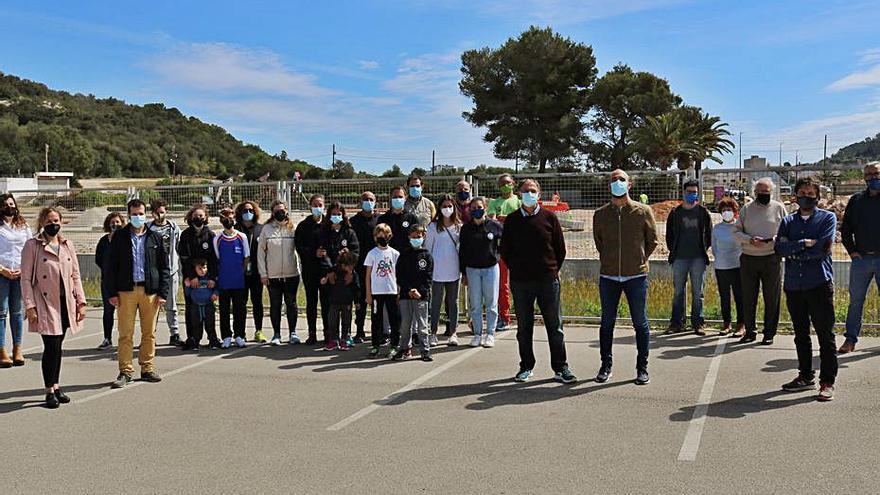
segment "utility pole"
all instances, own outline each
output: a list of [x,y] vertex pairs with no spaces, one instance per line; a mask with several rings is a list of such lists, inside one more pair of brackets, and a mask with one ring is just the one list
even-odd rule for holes
[[335,157],[336,155],[336,151],[335,144],[333,144],[332,147],[332,153],[331,166],[331,170],[335,165],[335,161],[336,161]]
[[827,164],[827,134],[825,134],[824,137],[823,158],[823,167],[828,165]]
[[796,167],[799,166],[799,150],[796,150]]
[[435,150],[432,150],[432,159],[431,174],[432,176],[435,175],[435,165],[436,167],[435,160]]
[[519,173],[518,172],[519,152],[517,152],[515,159],[515,173]]
[[49,163],[48,159],[49,149],[49,145],[47,142],[45,145],[45,172],[48,173],[49,171]]
[[[738,147],[739,153],[739,164],[737,168],[741,169],[741,171],[743,167],[742,148],[742,137],[743,133],[739,131],[739,143]],[[743,186],[742,185],[743,176],[742,175],[742,170],[739,175],[739,187]]]
[[779,157],[778,166],[782,166],[782,147],[783,143],[781,142],[780,141],[779,148]]

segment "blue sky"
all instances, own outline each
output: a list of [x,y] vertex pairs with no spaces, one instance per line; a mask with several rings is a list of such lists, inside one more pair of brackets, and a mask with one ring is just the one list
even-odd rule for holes
[[[54,2],[24,1],[0,3],[0,71],[47,83],[51,88],[120,98],[133,103],[164,102],[200,119],[221,125],[241,139],[275,153],[285,148],[289,155],[327,166],[332,143],[337,145],[338,158],[354,162],[357,168],[380,172],[396,162],[405,170],[430,164],[431,149],[436,150],[438,162],[468,166],[497,163],[481,134],[460,117],[470,102],[457,92],[461,51],[500,44],[533,24],[547,27],[593,47],[601,73],[619,62],[663,76],[686,101],[722,117],[734,134],[743,133],[743,155],[760,154],[776,164],[781,141],[784,161],[821,159],[823,134],[829,134],[829,151],[880,132],[880,1],[796,0],[765,1],[609,0],[483,0],[377,0],[313,2],[157,1],[146,2]],[[737,152],[725,158],[725,165],[736,165]]]

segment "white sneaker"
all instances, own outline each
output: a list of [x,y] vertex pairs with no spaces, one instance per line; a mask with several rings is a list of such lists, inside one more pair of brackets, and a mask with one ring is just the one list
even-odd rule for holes
[[227,337],[223,339],[221,346],[221,348],[226,349],[230,348],[232,340],[231,337]]
[[431,334],[429,338],[430,346],[433,347],[439,345],[439,342],[436,334]]
[[294,345],[300,344],[300,339],[296,333],[295,332],[291,332],[289,338],[289,344]]
[[481,336],[477,335],[475,335],[471,340],[469,344],[470,347],[480,347],[481,345]]
[[482,345],[485,348],[491,348],[495,346],[495,340],[494,335],[490,335],[492,334],[486,336],[485,340]]
[[457,335],[454,334],[448,338],[447,343],[448,346],[456,346],[460,345],[458,340]]
[[244,339],[240,337],[236,337],[235,340],[235,345],[240,348],[245,348],[246,346],[246,342]]
[[280,337],[275,336],[271,339],[270,344],[270,345],[275,346],[280,346],[281,344],[281,342]]

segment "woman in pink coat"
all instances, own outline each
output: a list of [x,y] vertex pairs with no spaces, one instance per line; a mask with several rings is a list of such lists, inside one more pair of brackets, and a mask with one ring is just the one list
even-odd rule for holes
[[21,275],[22,293],[30,332],[40,333],[44,344],[42,369],[46,394],[46,407],[54,409],[61,403],[67,403],[71,400],[59,387],[59,379],[63,340],[68,330],[72,335],[79,330],[84,319],[86,302],[81,280],[78,262],[73,244],[59,235],[62,218],[61,213],[52,206],[41,209],[38,219],[39,234],[26,242],[22,252]]

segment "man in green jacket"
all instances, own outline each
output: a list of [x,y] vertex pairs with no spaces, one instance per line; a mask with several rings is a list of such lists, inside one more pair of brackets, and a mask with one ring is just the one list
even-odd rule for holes
[[648,260],[657,245],[656,227],[652,210],[648,206],[632,200],[629,196],[631,184],[627,173],[619,169],[612,172],[609,185],[611,201],[594,212],[593,223],[594,241],[600,257],[600,276],[599,285],[601,306],[600,343],[601,366],[596,378],[597,383],[603,383],[612,377],[612,341],[621,294],[625,293],[630,310],[632,323],[635,330],[638,353],[636,367],[636,384],[644,385],[650,382],[647,368],[649,348],[649,329],[646,311]]

